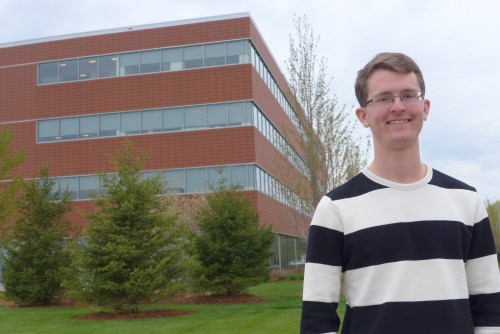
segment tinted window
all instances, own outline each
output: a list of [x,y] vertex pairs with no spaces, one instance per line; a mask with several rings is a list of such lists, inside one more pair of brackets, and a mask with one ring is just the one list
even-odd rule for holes
[[226,61],[227,64],[236,64],[240,63],[240,56],[242,52],[242,41],[235,41],[233,42],[227,42],[226,45],[227,50],[226,53],[227,54]]
[[119,59],[119,69],[120,67],[119,74],[121,76],[127,75],[138,74],[139,73],[140,63],[140,53],[138,52],[134,52],[132,53],[120,54]]
[[206,123],[208,127],[226,126],[228,121],[227,110],[227,104],[216,104],[214,105],[208,105],[206,108]]
[[198,128],[205,127],[205,115],[203,106],[196,106],[194,107],[188,107],[184,108],[185,118],[185,128]]
[[99,59],[99,76],[102,77],[113,77],[117,76],[118,70],[118,55],[108,55],[106,56],[100,56]]
[[42,142],[49,141],[53,141],[59,139],[59,120],[44,120],[38,122],[38,141]]
[[204,168],[198,168],[196,169],[187,169],[186,172],[186,192],[201,192],[205,190],[206,190],[207,186],[206,173],[206,169]]
[[96,57],[90,57],[88,58],[83,58],[79,60],[79,78],[80,80],[84,80],[98,78],[98,58]]
[[172,193],[184,193],[185,191],[185,171],[183,170],[173,170],[169,171],[164,172],[164,178],[168,191]]
[[82,199],[89,199],[96,198],[94,197],[98,194],[99,180],[99,176],[95,175],[91,175],[93,176],[83,176],[79,178],[79,198]]
[[75,60],[68,60],[60,61],[59,64],[59,81],[63,82],[68,81],[73,81],[78,80],[78,60],[74,59]]
[[43,63],[38,65],[38,80],[39,84],[42,84],[55,83],[59,81],[59,76],[58,71],[59,67],[58,62],[52,62],[48,63]]
[[152,51],[142,51],[141,54],[141,64],[140,69],[141,73],[144,73],[159,72],[161,67],[160,65],[161,61],[161,51],[159,50],[154,50]]
[[227,186],[229,182],[229,168],[217,167],[207,168],[208,184],[210,188],[216,189],[220,188],[222,186]]
[[183,50],[183,55],[184,69],[194,68],[198,68],[203,67],[203,45],[198,45],[200,46],[192,46],[184,47]]
[[79,134],[80,138],[88,138],[97,137],[98,135],[98,131],[99,117],[97,116],[84,116],[79,118]]
[[162,111],[160,110],[151,110],[147,111],[143,111],[141,117],[142,117],[141,121],[142,125],[142,133],[149,133],[160,132],[162,129]]
[[168,109],[163,110],[163,129],[166,131],[170,131],[179,130],[184,128],[184,113],[182,108],[172,108]]
[[162,52],[162,71],[170,71],[181,70],[182,68],[182,48],[171,48],[167,49],[163,49]]
[[66,140],[73,139],[77,139],[78,137],[78,117],[73,117],[71,118],[66,118],[60,119],[60,138]]
[[78,197],[78,177],[62,177],[64,178],[59,178],[59,185],[60,197],[61,195],[62,197],[65,192],[69,192],[72,199],[77,199]]
[[118,114],[109,114],[107,115],[102,115],[100,116],[99,125],[99,136],[105,137],[106,136],[116,136],[120,134],[119,132],[120,126],[120,115]]
[[232,125],[250,124],[250,112],[246,112],[245,107],[245,103],[243,102],[240,102],[236,103],[228,103],[229,124]]
[[136,134],[140,133],[141,129],[141,113],[139,112],[129,112],[121,114],[121,130],[122,134],[128,135],[132,134]]
[[211,44],[205,45],[205,53],[204,58],[205,56],[205,66],[209,66],[224,65],[225,63],[225,54],[226,52],[225,47],[225,43],[214,43],[216,44]]

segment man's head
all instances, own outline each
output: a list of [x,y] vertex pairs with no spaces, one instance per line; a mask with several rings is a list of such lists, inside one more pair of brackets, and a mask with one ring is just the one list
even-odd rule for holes
[[401,53],[379,53],[358,72],[355,84],[355,93],[358,101],[361,107],[364,107],[368,97],[368,82],[373,73],[378,70],[382,69],[404,74],[414,73],[420,86],[420,90],[424,96],[425,94],[425,84],[421,70],[415,62],[409,57]]

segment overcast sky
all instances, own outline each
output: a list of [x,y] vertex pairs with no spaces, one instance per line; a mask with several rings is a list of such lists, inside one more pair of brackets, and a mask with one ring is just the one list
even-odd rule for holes
[[[328,74],[334,78],[331,87],[340,102],[353,110],[357,105],[353,88],[356,72],[377,53],[385,51],[403,52],[412,57],[422,69],[426,83],[426,96],[431,102],[430,114],[421,136],[422,159],[429,165],[464,181],[477,188],[483,199],[500,200],[500,87],[500,0],[430,0],[414,1],[392,0],[179,0],[105,0],[0,0],[0,43],[4,43],[67,34],[244,12],[249,12],[281,69],[286,74],[285,61],[289,53],[288,44],[289,36],[294,34],[293,15],[307,16],[316,36],[320,37],[318,56],[328,58]],[[359,135],[367,135],[369,131],[359,126]]]

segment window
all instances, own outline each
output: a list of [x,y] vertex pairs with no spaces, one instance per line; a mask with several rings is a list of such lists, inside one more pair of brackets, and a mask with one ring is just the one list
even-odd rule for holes
[[54,141],[59,139],[59,120],[55,119],[56,120],[47,120],[39,121],[38,124],[38,142]]
[[59,71],[59,66],[58,62],[52,62],[48,63],[42,63],[38,65],[38,83],[41,84],[57,83],[59,80],[59,76],[58,69]]
[[119,135],[120,123],[120,115],[118,114],[109,114],[105,115],[101,115],[100,117],[99,132],[99,136],[103,137],[110,136],[115,136]]
[[143,73],[159,72],[161,68],[161,50],[154,50],[150,51],[143,51],[139,54],[141,55],[141,59],[140,72]]
[[92,176],[83,176],[79,177],[79,199],[92,199],[96,197],[94,196],[97,196],[99,188],[99,176],[95,175],[90,175]]
[[59,178],[59,189],[61,198],[63,196],[65,192],[69,192],[70,195],[72,199],[78,199],[78,177],[61,177],[63,178]]
[[203,67],[203,45],[200,45],[196,46],[188,46],[183,48],[183,62],[184,64],[183,69],[198,68]]
[[78,125],[78,117],[72,117],[70,118],[66,118],[60,119],[60,139],[64,140],[77,139],[78,137],[78,130],[79,132]]
[[117,76],[118,72],[118,55],[109,55],[105,56],[100,56],[99,59],[99,76],[102,78],[109,77],[113,77]]
[[212,167],[207,169],[208,183],[208,187],[215,189],[217,189],[221,187],[222,186],[228,186],[229,184],[229,168],[219,167]]
[[226,63],[229,64],[236,64],[240,63],[240,56],[242,52],[242,41],[235,41],[231,42],[227,42],[226,45]]
[[[229,103],[228,105],[229,121],[229,125],[236,125],[249,124],[251,123],[250,112],[249,110],[247,113],[245,106],[245,102],[238,102],[236,103]],[[250,104],[248,109],[250,110],[251,106]]]
[[79,60],[79,80],[85,80],[98,78],[98,58],[96,57],[91,57],[87,58],[83,58]]
[[182,48],[171,48],[167,49],[163,49],[162,52],[162,71],[172,71],[181,70],[182,68]]
[[82,138],[90,138],[97,137],[98,135],[98,130],[99,118],[96,114],[96,116],[86,116],[80,117],[79,122],[79,137]]
[[182,108],[171,108],[163,110],[163,130],[168,131],[172,131],[179,130],[184,128],[184,113]]
[[60,61],[59,64],[59,81],[62,82],[70,81],[74,81],[78,80],[78,60],[74,59],[75,60],[70,60]]
[[212,105],[208,105],[206,108],[206,123],[208,127],[214,127],[227,126],[228,115],[227,114],[227,104],[216,104]]
[[185,127],[186,129],[191,128],[201,128],[205,127],[205,115],[203,106],[194,106],[192,107],[188,107],[184,108],[185,118]]
[[162,130],[162,111],[160,110],[151,110],[147,111],[143,111],[141,114],[141,125],[142,133],[150,133],[161,132]]
[[121,133],[125,135],[138,134],[141,132],[141,112],[129,112],[125,113],[121,113]]
[[122,76],[130,75],[139,73],[140,61],[140,53],[138,52],[134,52],[130,53],[120,54],[119,59],[119,75]]
[[215,43],[213,44],[209,44],[205,45],[205,53],[204,57],[205,59],[205,63],[204,61],[205,66],[211,66],[224,65],[226,61],[225,60],[225,54],[226,52],[225,47],[225,43]]
[[164,178],[168,191],[172,193],[184,193],[185,191],[185,171],[183,170],[170,170],[164,172]]
[[186,192],[191,193],[201,192],[205,191],[207,187],[206,172],[206,168],[197,168],[195,169],[188,169],[185,171],[186,175]]
[[233,186],[238,186],[242,188],[243,189],[249,188],[251,185],[249,181],[248,174],[248,167],[247,165],[244,165],[240,166],[231,166],[230,173],[230,185]]

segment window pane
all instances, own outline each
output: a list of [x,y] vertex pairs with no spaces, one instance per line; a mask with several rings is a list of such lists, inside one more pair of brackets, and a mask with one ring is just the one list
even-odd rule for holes
[[233,186],[238,186],[242,188],[242,189],[246,189],[249,188],[248,172],[248,168],[247,164],[242,166],[231,166],[230,173],[230,185]]
[[227,50],[226,53],[227,53],[226,62],[228,64],[236,64],[240,63],[240,56],[242,53],[242,41],[234,41],[232,42],[227,42],[226,45]]
[[171,48],[167,49],[163,49],[162,52],[162,71],[172,71],[181,70],[182,68],[182,48]]
[[219,189],[222,186],[228,186],[229,180],[229,168],[219,167],[213,167],[207,169],[208,179],[208,187],[215,189]]
[[206,169],[204,168],[198,168],[194,169],[186,169],[186,192],[190,193],[195,192],[201,192],[207,190]]
[[117,136],[121,133],[119,133],[120,125],[120,115],[118,114],[109,114],[107,115],[102,115],[100,116],[99,125],[99,136],[103,137],[108,136]]
[[98,78],[98,58],[96,57],[90,57],[88,58],[83,58],[79,60],[79,79],[82,80],[93,79]]
[[250,124],[250,112],[247,113],[245,110],[245,103],[243,102],[238,102],[236,103],[229,103],[228,105],[229,119],[229,124],[231,125],[235,125]]
[[130,75],[139,73],[140,56],[140,52],[134,52],[132,53],[128,53],[119,55],[119,69],[120,67],[119,74],[121,76]]
[[226,52],[225,47],[225,43],[214,43],[216,44],[211,44],[205,45],[205,66],[211,66],[224,65],[225,63],[225,54]]
[[84,116],[79,118],[79,134],[80,138],[88,138],[97,137],[98,135],[98,124],[99,120],[98,116]]
[[183,129],[184,127],[184,112],[182,108],[169,108],[171,109],[167,109],[163,110],[163,130],[167,131],[171,131]]
[[109,55],[105,56],[100,56],[99,59],[99,75],[101,78],[106,77],[113,77],[117,76],[118,68],[118,55]]
[[121,133],[125,135],[137,134],[140,133],[141,127],[141,113],[139,112],[129,112],[125,113],[121,113]]
[[141,54],[141,64],[140,69],[141,73],[145,73],[158,72],[160,71],[161,53],[161,50],[153,50],[151,51],[143,51],[139,54]]
[[242,54],[242,58],[241,56],[240,59],[239,63],[249,63],[250,61],[250,51],[251,45],[249,40],[244,40],[246,41],[242,41],[243,50]]
[[38,65],[38,83],[41,84],[55,83],[58,82],[59,78],[58,70],[59,68],[58,62],[51,62],[49,63],[42,63]]
[[85,176],[79,177],[79,199],[93,199],[98,194],[99,180],[99,176],[95,175],[91,175],[93,176]]
[[150,110],[146,111],[143,111],[141,115],[142,119],[142,133],[148,133],[161,132],[162,128],[162,111],[160,110]]
[[78,80],[78,60],[74,59],[76,60],[68,60],[60,61],[59,64],[59,81],[62,82],[70,81],[74,81]]
[[184,193],[185,191],[185,171],[183,170],[169,170],[171,171],[166,171],[164,174],[164,178],[166,185],[167,188],[170,193]]
[[70,118],[65,118],[60,120],[60,135],[61,139],[65,140],[72,139],[77,139],[78,137],[78,117],[74,117]]
[[72,199],[77,199],[78,197],[78,177],[62,177],[64,178],[59,178],[59,186],[60,196],[63,196],[66,191],[69,192]]
[[207,127],[227,126],[227,118],[228,120],[227,111],[227,104],[216,104],[214,105],[208,105],[206,108]]
[[39,121],[38,124],[38,141],[40,142],[53,141],[58,140],[59,136],[59,120],[55,119],[57,120],[47,120]]
[[185,128],[200,128],[205,127],[205,115],[203,106],[196,106],[194,107],[188,107],[184,108],[185,118]]
[[198,45],[200,46],[192,46],[184,47],[183,50],[183,55],[184,69],[194,68],[198,68],[203,67],[203,45]]

